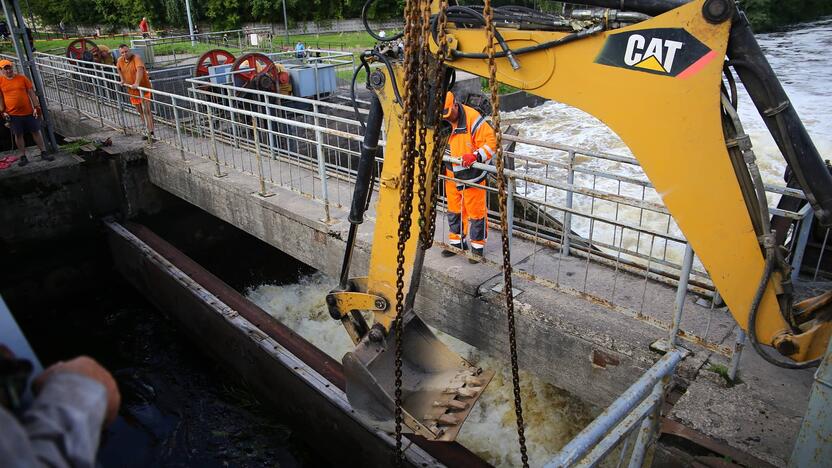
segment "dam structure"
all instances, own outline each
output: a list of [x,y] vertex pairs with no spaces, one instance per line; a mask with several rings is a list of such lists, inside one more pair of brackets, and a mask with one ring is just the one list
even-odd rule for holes
[[[489,236],[483,263],[470,264],[464,254],[446,259],[439,254],[448,242],[444,200],[440,199],[434,247],[427,251],[414,310],[426,323],[493,356],[505,356],[509,350],[502,293],[500,238],[509,235],[512,254],[520,367],[598,408],[617,408],[623,395],[639,399],[642,414],[625,434],[640,448],[639,428],[657,427],[657,460],[681,456],[675,440],[683,439],[748,466],[785,465],[797,438],[813,382],[813,370],[789,371],[771,367],[751,350],[742,351],[746,339],[651,184],[632,156],[594,151],[507,134],[503,137],[508,158],[510,229],[500,231],[496,203],[489,199]],[[198,266],[176,262],[163,241],[128,221],[141,213],[160,211],[171,195],[231,224],[305,264],[334,278],[339,274],[349,228],[348,217],[362,133],[357,118],[366,118],[366,105],[353,109],[343,86],[311,98],[281,95],[172,70],[152,69],[155,139],[141,140],[141,121],[127,98],[113,67],[38,53],[36,59],[56,132],[80,147],[75,155],[59,155],[58,162],[0,174],[0,184],[17,187],[6,194],[51,184],[62,189],[39,198],[4,195],[4,226],[0,231],[6,243],[45,236],[44,221],[24,215],[36,209],[55,213],[63,230],[94,221],[107,230],[119,270],[158,306],[179,310],[173,286],[157,282],[162,274],[195,297],[191,310],[174,313],[185,325],[197,328],[195,339],[208,349],[231,335],[242,356],[221,358],[247,382],[263,377],[278,387],[282,379],[296,379],[291,395],[301,395],[307,385],[326,395],[319,401],[309,397],[311,405],[329,405],[344,413],[344,424],[357,425],[344,395],[327,384],[339,379],[321,370],[335,364],[318,355],[309,358],[326,364],[310,369],[289,345],[273,343],[276,325],[261,324],[237,309],[247,307],[233,293],[201,284]],[[794,226],[790,257],[798,289],[820,289],[828,277],[821,266],[826,245],[806,246],[812,227],[812,210],[787,211],[772,205],[770,212],[791,220]],[[372,205],[360,230],[353,258],[353,276],[367,274],[374,222]],[[410,444],[409,464],[449,464],[420,444]],[[366,447],[389,447],[390,435],[364,428]],[[770,183],[770,194],[803,197],[798,190]],[[460,78],[457,90],[474,94],[480,80]],[[264,370],[273,359],[288,369],[281,376],[267,375]],[[355,64],[332,60],[332,68],[353,71]],[[100,183],[83,182],[95,165]],[[662,403],[666,406],[660,419],[651,415]],[[671,392],[660,395],[664,380]],[[510,99],[528,100],[522,93]]]

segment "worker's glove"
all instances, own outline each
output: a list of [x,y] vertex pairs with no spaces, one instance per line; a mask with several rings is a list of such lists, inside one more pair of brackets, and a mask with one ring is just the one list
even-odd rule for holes
[[469,153],[462,155],[462,163],[463,167],[468,168],[472,166],[476,161],[477,163],[477,158],[474,154],[470,153]]

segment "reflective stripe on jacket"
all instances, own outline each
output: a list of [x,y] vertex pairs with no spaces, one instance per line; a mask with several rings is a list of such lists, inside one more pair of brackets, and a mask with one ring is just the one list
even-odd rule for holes
[[[491,164],[496,148],[496,137],[493,129],[481,114],[471,107],[457,103],[459,112],[456,126],[450,135],[448,145],[451,157],[460,159],[464,154],[471,153],[477,156],[477,163]],[[487,172],[473,167],[466,168],[459,164],[446,163],[446,167],[454,173],[454,178],[475,183],[485,179]],[[465,184],[457,184],[460,189]]]

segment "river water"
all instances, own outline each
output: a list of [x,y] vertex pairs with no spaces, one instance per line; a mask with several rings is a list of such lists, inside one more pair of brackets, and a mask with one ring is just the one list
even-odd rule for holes
[[[780,32],[760,35],[758,39],[822,155],[832,157],[832,90],[828,83],[832,82],[832,17]],[[497,375],[482,397],[459,436],[460,442],[495,466],[516,466],[520,463],[516,439],[511,381],[507,364],[483,355],[467,345],[440,333],[440,337],[460,354],[480,364],[498,370]],[[353,346],[341,325],[330,318],[324,302],[325,295],[336,282],[320,274],[312,274],[291,285],[259,285],[248,290],[249,298],[333,357],[339,358]],[[522,377],[524,408],[530,459],[534,467],[547,461],[573,436],[588,423],[595,411],[564,392],[525,373]],[[576,109],[554,102],[532,109],[522,109],[505,115],[504,120],[513,123],[525,137],[623,155],[631,155],[623,142],[596,119]],[[745,92],[741,90],[739,111],[747,132],[751,136],[766,182],[781,183],[785,165],[765,127]],[[592,168],[613,171],[634,177],[644,177],[640,170],[615,163],[585,161],[598,166]],[[528,145],[518,145],[517,152],[548,158],[552,155]],[[587,231],[589,226],[578,221],[574,228],[580,233]],[[660,201],[654,192],[646,198]],[[667,221],[655,220],[661,229]],[[579,178],[577,182],[586,184],[590,181]]]

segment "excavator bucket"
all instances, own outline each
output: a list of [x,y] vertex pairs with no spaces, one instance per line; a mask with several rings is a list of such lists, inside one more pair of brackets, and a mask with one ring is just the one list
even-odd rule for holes
[[[441,342],[417,316],[412,315],[410,321],[403,327],[402,368],[402,407],[405,430],[421,435],[430,440],[453,441],[477,400],[494,375],[494,371],[484,371],[463,359]],[[385,339],[375,342],[365,338],[355,349],[344,356],[343,362],[347,385],[346,391],[350,404],[372,425],[382,430],[393,432],[395,413],[395,333],[391,332]]]

